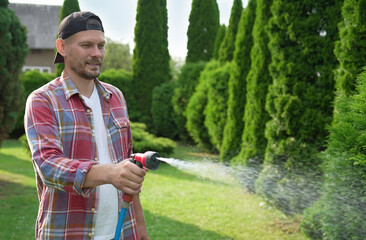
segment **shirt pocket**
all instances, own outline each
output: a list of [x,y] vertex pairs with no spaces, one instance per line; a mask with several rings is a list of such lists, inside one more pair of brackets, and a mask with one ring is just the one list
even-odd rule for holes
[[129,119],[125,117],[121,117],[117,118],[113,118],[113,126],[114,130],[111,131],[111,138],[114,148],[116,155],[117,161],[119,162],[129,157],[129,155],[132,151],[132,143],[131,128]]
[[117,118],[113,119],[113,121],[115,125],[118,129],[123,129],[130,128],[130,122],[128,118],[124,117],[119,117],[121,118]]

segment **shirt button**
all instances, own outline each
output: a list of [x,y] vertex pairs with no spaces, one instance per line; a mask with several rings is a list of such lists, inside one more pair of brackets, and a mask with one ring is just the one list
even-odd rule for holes
[[96,156],[95,161],[98,161],[98,158]]
[[94,212],[95,210],[95,208],[90,209]]
[[90,113],[92,111],[89,109],[87,109],[87,112]]

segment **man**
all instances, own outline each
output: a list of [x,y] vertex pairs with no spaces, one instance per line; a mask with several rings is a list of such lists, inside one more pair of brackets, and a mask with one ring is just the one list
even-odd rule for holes
[[143,213],[139,198],[145,171],[129,161],[122,161],[129,158],[132,152],[132,138],[125,100],[121,92],[117,88],[97,80],[101,70],[105,52],[105,43],[104,30],[100,18],[91,12],[75,12],[61,21],[56,42],[57,52],[55,63],[64,62],[65,68],[60,76],[34,92],[28,97],[25,116],[25,127],[37,180],[37,190],[40,203],[36,226],[36,239],[94,239],[98,240],[113,239],[118,219],[118,205],[121,201],[123,192],[134,196],[131,206],[127,212],[121,236],[125,239],[148,239]]

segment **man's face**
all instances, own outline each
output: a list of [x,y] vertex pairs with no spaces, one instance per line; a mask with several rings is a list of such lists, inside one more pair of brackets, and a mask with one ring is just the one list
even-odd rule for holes
[[105,54],[105,40],[104,33],[100,31],[96,30],[88,30],[79,32],[71,36],[65,40],[66,51],[66,55],[64,58],[65,64],[65,68],[69,69],[75,73],[79,76],[84,79],[94,79],[100,75],[103,62]]

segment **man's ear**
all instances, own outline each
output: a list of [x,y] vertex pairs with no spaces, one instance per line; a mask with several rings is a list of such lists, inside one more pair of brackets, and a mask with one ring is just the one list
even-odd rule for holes
[[56,44],[57,52],[60,53],[64,58],[66,54],[65,45],[65,40],[59,38],[56,40]]

